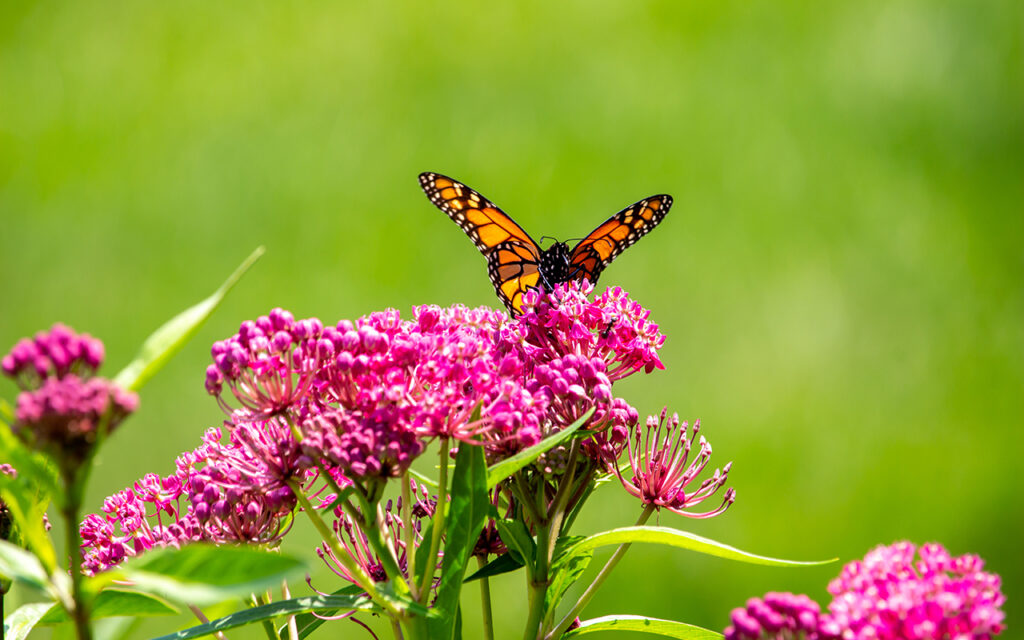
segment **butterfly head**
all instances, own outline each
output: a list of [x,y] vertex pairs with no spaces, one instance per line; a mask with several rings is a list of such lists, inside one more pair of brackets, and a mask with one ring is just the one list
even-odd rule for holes
[[546,281],[548,285],[552,286],[566,282],[569,278],[569,273],[570,253],[567,243],[557,241],[541,253],[539,266],[541,274]]

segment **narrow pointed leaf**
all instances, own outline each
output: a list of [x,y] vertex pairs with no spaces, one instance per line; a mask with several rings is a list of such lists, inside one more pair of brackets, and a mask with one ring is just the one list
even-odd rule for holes
[[565,640],[591,634],[595,632],[612,631],[640,632],[658,636],[683,640],[717,640],[723,638],[722,634],[699,627],[679,622],[648,617],[627,615],[609,616],[583,621],[579,627],[568,632],[562,636]]
[[246,547],[215,546],[203,544],[194,544],[177,549],[162,549],[150,551],[124,564],[114,573],[118,579],[130,581],[136,590],[162,597],[175,602],[200,605],[217,603],[234,597],[240,597],[279,585],[285,578],[304,571],[304,564],[299,560],[283,554]]
[[326,596],[319,595],[296,598],[275,602],[245,610],[188,629],[162,636],[154,640],[184,640],[201,637],[282,616],[288,616],[311,611],[324,611],[359,610],[372,611],[377,609],[368,596]]
[[212,295],[183,311],[168,321],[151,334],[145,341],[135,359],[116,375],[114,381],[121,387],[132,390],[138,390],[193,336],[244,274],[264,253],[264,247],[258,247],[228,278]]
[[579,536],[563,536],[556,541],[555,552],[555,558],[552,564],[550,576],[551,583],[545,594],[545,611],[547,616],[553,614],[565,592],[583,573],[591,561],[593,556],[591,551],[584,552],[567,555],[566,551],[583,539]]
[[603,546],[616,545],[628,543],[650,543],[661,544],[737,561],[770,566],[813,566],[835,562],[836,558],[819,561],[795,561],[756,555],[698,535],[665,527],[641,526],[633,526],[614,529],[589,536],[566,550],[566,556],[585,553]]
[[479,579],[491,577],[514,571],[524,566],[523,562],[515,558],[512,553],[506,553],[499,556],[479,569],[470,576],[465,579],[465,582],[471,582]]
[[530,464],[547,451],[570,439],[587,421],[592,416],[594,409],[592,408],[573,424],[566,428],[552,435],[533,446],[523,450],[515,455],[487,468],[487,488],[491,489],[516,472]]
[[442,562],[441,578],[433,608],[442,614],[427,619],[432,638],[445,639],[452,638],[463,580],[469,559],[485,523],[490,505],[488,498],[486,462],[482,446],[463,445],[459,447],[452,483],[449,515],[445,533],[444,556]]
[[3,620],[3,632],[0,636],[6,640],[23,640],[28,637],[31,632],[40,620],[51,608],[60,608],[55,602],[42,602],[26,604],[20,607]]

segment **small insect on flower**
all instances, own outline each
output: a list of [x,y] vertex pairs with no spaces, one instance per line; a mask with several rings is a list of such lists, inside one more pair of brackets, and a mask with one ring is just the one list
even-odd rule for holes
[[673,202],[670,195],[655,195],[640,200],[607,219],[570,250],[567,243],[559,242],[544,250],[509,216],[476,191],[457,181],[436,173],[426,172],[419,175],[420,185],[430,201],[461,227],[488,261],[488,274],[499,298],[513,316],[521,312],[526,291],[539,287],[551,292],[556,285],[572,281],[596,283],[601,272],[623,251],[652,230],[663,220]]

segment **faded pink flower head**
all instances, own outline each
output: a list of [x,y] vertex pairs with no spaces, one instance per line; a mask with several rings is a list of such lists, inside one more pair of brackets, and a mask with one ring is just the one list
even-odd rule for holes
[[889,546],[880,546],[869,552],[862,561],[849,562],[827,588],[833,597],[828,614],[823,616],[821,630],[845,638],[877,638],[881,640],[987,640],[1003,631],[1004,613],[1001,608],[1005,600],[1000,588],[1000,577],[996,574],[984,572],[982,559],[972,553],[953,558],[941,544],[933,543],[918,547],[908,542],[899,542]]
[[125,417],[136,410],[139,400],[135,393],[122,389],[111,381],[93,376],[104,358],[103,343],[87,334],[78,334],[65,325],[55,324],[50,331],[37,334],[34,339],[21,339],[2,360],[3,373],[15,380],[23,390],[18,396],[12,431],[33,447],[54,456],[65,471],[72,470],[85,460],[98,438],[113,431]]
[[690,458],[692,445],[699,432],[699,421],[695,422],[688,436],[688,423],[679,421],[677,414],[668,417],[665,409],[659,419],[651,415],[644,426],[636,425],[632,430],[626,447],[633,479],[627,480],[613,461],[609,463],[609,470],[617,475],[628,492],[641,500],[643,504],[667,509],[675,513],[694,518],[708,518],[724,512],[735,501],[735,489],[728,488],[719,507],[707,512],[695,513],[689,510],[712,496],[726,483],[731,466],[731,462],[698,483],[697,479],[707,465],[712,453],[711,446],[701,434],[695,458]]
[[49,377],[61,378],[73,373],[84,379],[94,374],[104,359],[104,347],[101,341],[87,334],[78,334],[72,329],[58,322],[47,332],[40,332],[33,339],[25,338],[20,340],[0,362],[0,367],[5,375],[14,379],[23,390],[38,388]]
[[62,458],[83,459],[98,437],[98,430],[102,427],[110,434],[138,405],[138,395],[122,389],[110,381],[100,378],[83,380],[71,373],[62,378],[48,377],[37,390],[19,393],[12,431],[37,449],[49,451]]

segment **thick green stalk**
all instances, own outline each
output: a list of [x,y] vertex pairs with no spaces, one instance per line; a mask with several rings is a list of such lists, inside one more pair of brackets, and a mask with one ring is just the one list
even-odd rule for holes
[[[266,618],[260,621],[268,640],[280,640],[276,630],[272,622]],[[251,602],[254,608],[268,604],[269,599],[261,595],[253,594],[251,596]]]
[[[69,500],[62,514],[65,521],[66,545],[70,560],[71,581],[73,605],[72,609],[69,613],[74,624],[78,640],[91,640],[92,636],[89,620],[89,605],[85,598],[82,587],[82,575],[81,571],[82,559],[78,525],[78,512],[79,502],[77,498],[69,495]],[[74,490],[69,487],[69,494],[74,494]]]
[[[489,578],[485,577],[479,580],[481,593],[482,624],[483,628],[484,640],[494,640],[493,629],[493,622],[489,584]],[[487,563],[486,556],[477,556],[478,566],[482,569]]]
[[[545,640],[553,640],[559,638],[567,629],[589,602],[631,545],[631,543],[626,543],[619,546],[592,582],[574,605],[553,630],[545,636]],[[635,526],[643,526],[657,508],[653,505],[648,505],[642,513]]]
[[524,640],[536,640],[541,634],[541,626],[544,614],[545,600],[550,579],[549,570],[548,538],[551,531],[549,524],[545,522],[537,528],[537,541],[533,577],[528,577],[529,599],[529,611],[527,624],[524,630]]

